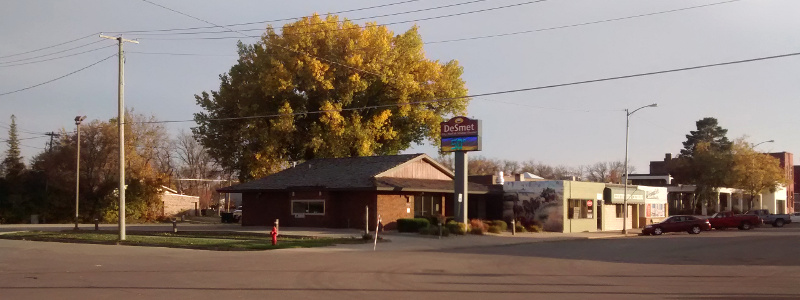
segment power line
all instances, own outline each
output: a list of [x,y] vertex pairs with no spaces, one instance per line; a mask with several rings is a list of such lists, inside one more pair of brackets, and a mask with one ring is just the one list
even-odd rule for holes
[[508,36],[531,33],[569,28],[604,23],[625,20],[645,17],[657,15],[677,12],[694,9],[725,4],[742,1],[740,0],[730,0],[721,2],[713,3],[682,8],[656,12],[636,15],[616,18],[574,24],[545,28],[498,34],[464,38],[426,42],[424,44],[433,44],[455,42],[473,40],[492,38]]
[[[346,64],[340,63],[335,61],[312,55],[306,52],[292,49],[288,47],[283,46],[272,43],[272,45],[288,51],[304,55],[318,59],[347,68],[365,73],[371,74],[382,78],[382,75],[372,72],[367,71],[362,69],[353,67]],[[202,19],[167,7],[147,0],[142,0],[142,1],[162,8],[197,20],[215,26],[224,28],[232,32],[236,32],[244,36],[248,36],[245,34],[231,29],[226,27],[220,26],[208,21]]]
[[[17,141],[27,140],[34,139],[44,138],[48,136],[40,136],[38,137],[34,137],[22,138],[18,138]],[[0,141],[1,142],[3,143],[8,142],[11,140],[8,139]]]
[[[486,1],[488,0],[473,0],[471,1],[463,2],[452,4],[433,7],[402,12],[393,13],[373,16],[350,19],[340,21],[330,22],[326,20],[324,23],[343,23],[347,21],[355,21],[379,18],[414,13],[434,10],[465,5]],[[171,35],[185,35],[206,34],[227,33],[227,31],[201,31],[199,32],[164,33],[143,33],[135,35],[137,36],[148,36]],[[289,28],[294,28],[311,26],[315,26],[320,24],[299,24],[297,25],[285,25]],[[256,29],[241,29],[238,31],[262,31],[264,28],[258,28]],[[262,22],[253,22],[256,23],[264,23]]]
[[[368,106],[353,108],[311,111],[286,114],[277,114],[253,116],[218,118],[209,118],[201,121],[220,121],[250,119],[266,118],[286,116],[292,116],[333,112],[351,111],[378,108],[393,107],[405,105],[432,103],[462,99],[481,97],[530,91],[594,83],[649,76],[663,74],[729,65],[761,61],[796,56],[800,55],[800,52],[747,59],[695,66],[640,73],[611,77],[548,85],[516,89],[445,98],[439,98],[430,100],[402,103],[383,105]],[[196,122],[193,118],[192,120],[175,120],[161,121],[139,122],[144,124],[151,123],[163,123]]]
[[[168,29],[146,30],[122,31],[117,32],[109,31],[113,33],[127,34],[151,32],[157,32],[180,31],[192,30],[201,29],[218,28],[220,26],[204,26],[200,27],[178,28]],[[408,1],[403,1],[368,7],[353,9],[339,11],[330,13],[331,14],[339,14],[372,9],[385,7],[403,4],[420,1],[421,0],[406,0]],[[278,22],[285,21],[296,20],[312,16],[304,16],[300,17],[297,17],[262,21],[221,25],[228,27],[240,26],[258,24]]]
[[550,110],[566,111],[581,112],[602,112],[621,111],[625,111],[621,109],[581,109],[561,108],[551,107],[537,106],[519,103],[504,101],[494,99],[484,98],[486,97],[477,99],[487,101],[493,102],[502,103],[506,104],[532,108]]
[[238,55],[230,54],[211,54],[189,53],[177,53],[155,52],[148,52],[130,51],[126,51],[127,54],[136,54],[157,55],[162,55],[183,56],[215,56],[238,57]]
[[[329,30],[323,30],[310,32],[296,33],[283,33],[283,35],[303,35],[348,30],[354,30],[358,29],[376,27],[393,25],[432,20],[479,13],[502,9],[537,3],[548,1],[549,0],[537,0],[535,1],[531,1],[502,6],[451,14],[401,21],[378,24],[369,24],[362,27],[340,28]],[[227,39],[237,38],[235,37],[204,37],[202,38],[140,38],[143,40],[204,40]],[[242,33],[242,31],[260,31],[264,29],[246,29],[234,31],[248,38],[257,38],[260,36],[252,36]],[[143,0],[141,1],[150,2],[147,0]],[[226,33],[224,32],[214,32],[217,33]]]
[[15,93],[27,90],[56,81],[74,74],[89,68],[100,63],[117,55],[116,53],[89,65],[61,76],[35,85],[16,90],[4,93],[0,93],[0,96],[4,96]]
[[102,47],[101,47],[81,52],[62,56],[47,59],[36,61],[22,63],[7,65],[2,65],[2,63],[0,63],[0,68],[18,66],[38,63],[50,61],[65,58],[74,56],[87,53],[92,52],[103,49],[116,46],[117,45],[110,45]]
[[75,39],[57,44],[37,49],[15,54],[0,56],[0,59],[17,56],[31,53],[40,51],[71,43],[91,37],[96,35],[98,33],[92,33],[92,34]]
[[0,64],[6,64],[18,62],[26,61],[38,58],[50,56],[59,54],[64,52],[73,50],[95,44],[103,41],[104,40],[99,40],[97,41],[85,44],[71,48],[52,53],[36,56],[27,58],[4,62],[0,62]]

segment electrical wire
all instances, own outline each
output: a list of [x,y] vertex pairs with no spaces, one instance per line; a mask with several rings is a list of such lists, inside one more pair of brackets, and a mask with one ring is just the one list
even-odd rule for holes
[[518,106],[538,109],[553,110],[563,111],[580,112],[608,112],[625,111],[620,109],[600,109],[602,110],[594,109],[583,109],[561,108],[551,107],[537,106],[519,103],[498,100],[496,99],[491,99],[483,97],[484,98],[475,98],[481,100]]
[[[432,20],[479,13],[520,6],[549,1],[547,0],[536,0],[508,5],[464,12],[416,19],[378,24],[369,24],[359,27],[340,28],[329,30],[323,30],[310,32],[292,33],[283,33],[284,36],[289,35],[303,35],[349,30],[363,29],[367,28],[385,26]],[[236,37],[203,37],[201,38],[141,38],[141,40],[208,40],[229,39],[238,38]],[[253,36],[242,33],[242,31],[261,31],[264,29],[246,29],[244,30],[233,30],[236,32],[248,38],[258,38],[261,36]],[[153,3],[146,0],[141,0],[146,2]],[[225,33],[223,32],[215,32],[218,33]]]
[[515,32],[481,36],[435,41],[426,42],[423,44],[435,44],[455,42],[493,38],[524,34],[547,31],[570,28],[612,22],[632,19],[677,12],[694,9],[732,3],[742,1],[740,0],[730,0],[726,1],[713,3],[669,10],[643,14],[601,20],[567,25],[536,29]]
[[[371,20],[372,19],[421,12],[472,4],[489,0],[473,0],[471,1],[463,2],[452,4],[428,8],[407,11],[373,16],[363,17],[332,22],[326,20],[322,23],[343,23],[347,21]],[[152,36],[175,35],[185,35],[206,34],[227,33],[227,31],[201,31],[199,32],[164,33],[145,33],[135,34],[135,36]],[[284,25],[288,28],[296,28],[319,25],[321,24],[300,24],[296,25]],[[239,31],[245,32],[248,31],[263,31],[263,28],[257,28],[255,29],[240,29]],[[258,22],[244,23],[247,24],[254,24],[271,22],[275,21],[264,21],[262,22]],[[303,17],[299,18],[293,18],[280,20],[291,20],[302,19]],[[230,27],[230,25],[221,25],[226,26]]]
[[37,49],[19,53],[9,55],[1,56],[0,55],[0,59],[17,56],[36,52],[43,50],[50,49],[59,46],[71,43],[88,38],[94,36],[95,36],[99,33],[92,33],[92,34],[75,39],[57,44]]
[[109,45],[107,46],[101,47],[81,52],[52,58],[36,61],[21,63],[8,65],[4,65],[0,64],[0,68],[19,66],[38,63],[50,61],[65,58],[70,57],[95,51],[111,47],[115,47],[117,45]]
[[[111,32],[121,34],[131,34],[136,33],[157,32],[180,31],[215,28],[219,26],[203,26],[201,27],[178,28],[168,29],[146,30],[122,31],[108,31]],[[386,7],[420,1],[421,0],[409,0],[407,1],[403,1],[355,9],[344,10],[330,13],[328,14],[339,14],[352,12],[372,9]],[[301,17],[296,17],[254,22],[240,23],[221,25],[223,26],[230,27],[277,22],[295,20],[301,19],[305,17],[312,17],[310,16],[303,16]]]
[[0,62],[0,64],[6,64],[25,61],[32,60],[38,58],[50,56],[60,54],[64,52],[73,50],[78,49],[84,47],[102,42],[103,40],[97,40],[97,41],[85,44],[71,48],[52,53],[36,56],[27,58],[4,62]]
[[157,55],[162,55],[183,56],[212,56],[233,57],[238,57],[238,55],[230,54],[211,54],[189,53],[177,53],[155,52],[149,52],[129,51],[124,52],[127,54],[136,54]]
[[[313,55],[306,52],[293,49],[281,45],[273,44],[272,45],[279,48],[292,52],[304,55],[321,60],[347,68],[357,71],[374,75],[382,78],[382,75],[372,72],[367,71],[362,69],[350,66],[346,64]],[[236,32],[244,36],[248,36],[245,34],[229,28],[218,25],[200,18],[196,17],[190,15],[167,7],[153,2],[148,0],[140,0],[142,1],[162,8],[194,19],[215,26],[224,28],[232,32]]]
[[[402,103],[383,105],[368,106],[353,108],[311,111],[286,114],[275,114],[254,116],[215,118],[209,118],[201,121],[221,121],[234,120],[253,119],[314,114],[349,111],[400,106],[404,105],[434,103],[439,102],[506,94],[571,86],[609,81],[656,75],[686,71],[744,63],[754,62],[795,56],[799,56],[800,52],[769,56],[702,65],[649,72],[587,80],[556,84],[524,88],[475,94],[455,97],[439,98],[430,100]],[[152,123],[164,123],[197,122],[194,119],[190,120],[176,120],[160,121],[138,122],[143,124]]]
[[4,96],[27,90],[56,81],[74,74],[89,68],[111,58],[118,55],[116,53],[112,55],[98,61],[89,65],[61,76],[35,85],[16,90],[8,92],[0,93],[0,96]]
[[[27,140],[34,139],[45,138],[48,136],[40,136],[38,137],[34,137],[22,138],[18,138],[17,141]],[[1,142],[3,143],[11,141],[10,139],[8,139],[0,141]]]

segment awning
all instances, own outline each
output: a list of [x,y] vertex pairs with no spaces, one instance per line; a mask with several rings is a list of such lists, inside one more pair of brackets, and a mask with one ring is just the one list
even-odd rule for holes
[[[606,187],[604,191],[604,200],[606,203],[619,204],[623,204],[625,197],[625,187]],[[629,187],[627,191],[627,204],[645,204],[645,191],[637,189],[636,187]]]

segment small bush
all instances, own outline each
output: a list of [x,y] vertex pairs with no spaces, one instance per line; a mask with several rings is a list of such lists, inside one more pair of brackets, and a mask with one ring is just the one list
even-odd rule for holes
[[508,230],[508,225],[505,221],[501,220],[494,220],[496,221],[492,221],[492,225],[500,227],[501,232],[502,231],[504,231]]
[[526,228],[520,224],[517,224],[515,227],[515,231],[518,232],[522,233],[527,232]]
[[431,225],[428,219],[422,218],[416,218],[412,219],[397,219],[397,228],[399,232],[418,232],[422,228],[427,228]]
[[[420,229],[420,234],[427,235],[432,235],[437,236],[440,234],[439,227],[437,226],[431,226],[427,228]],[[447,227],[443,226],[441,229],[441,235],[444,236],[449,236],[450,232]]]
[[493,233],[501,233],[503,231],[501,227],[496,225],[493,225],[488,227],[488,232]]
[[[482,220],[476,219],[471,219],[470,222],[469,227],[469,231],[474,234],[481,234],[486,233],[488,229],[486,223],[485,224]],[[477,232],[479,231],[480,233]]]
[[453,221],[449,221],[445,226],[445,228],[447,228],[449,232],[453,234],[462,235],[466,234],[467,230],[467,228],[466,224],[458,222]]
[[526,229],[530,232],[541,232],[543,231],[541,227],[537,225],[528,225]]

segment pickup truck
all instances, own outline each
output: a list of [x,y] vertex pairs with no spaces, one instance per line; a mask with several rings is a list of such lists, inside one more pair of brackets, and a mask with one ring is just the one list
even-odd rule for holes
[[757,216],[763,220],[765,224],[770,224],[775,227],[781,227],[786,224],[791,223],[791,217],[787,214],[770,214],[768,209],[759,209],[757,210],[751,210],[745,213],[745,214],[749,215],[753,215]]
[[735,227],[741,230],[747,230],[751,229],[755,226],[758,226],[762,224],[762,220],[758,216],[754,215],[737,215],[730,211],[720,212],[713,215],[712,217],[708,218],[712,228],[722,230]]

